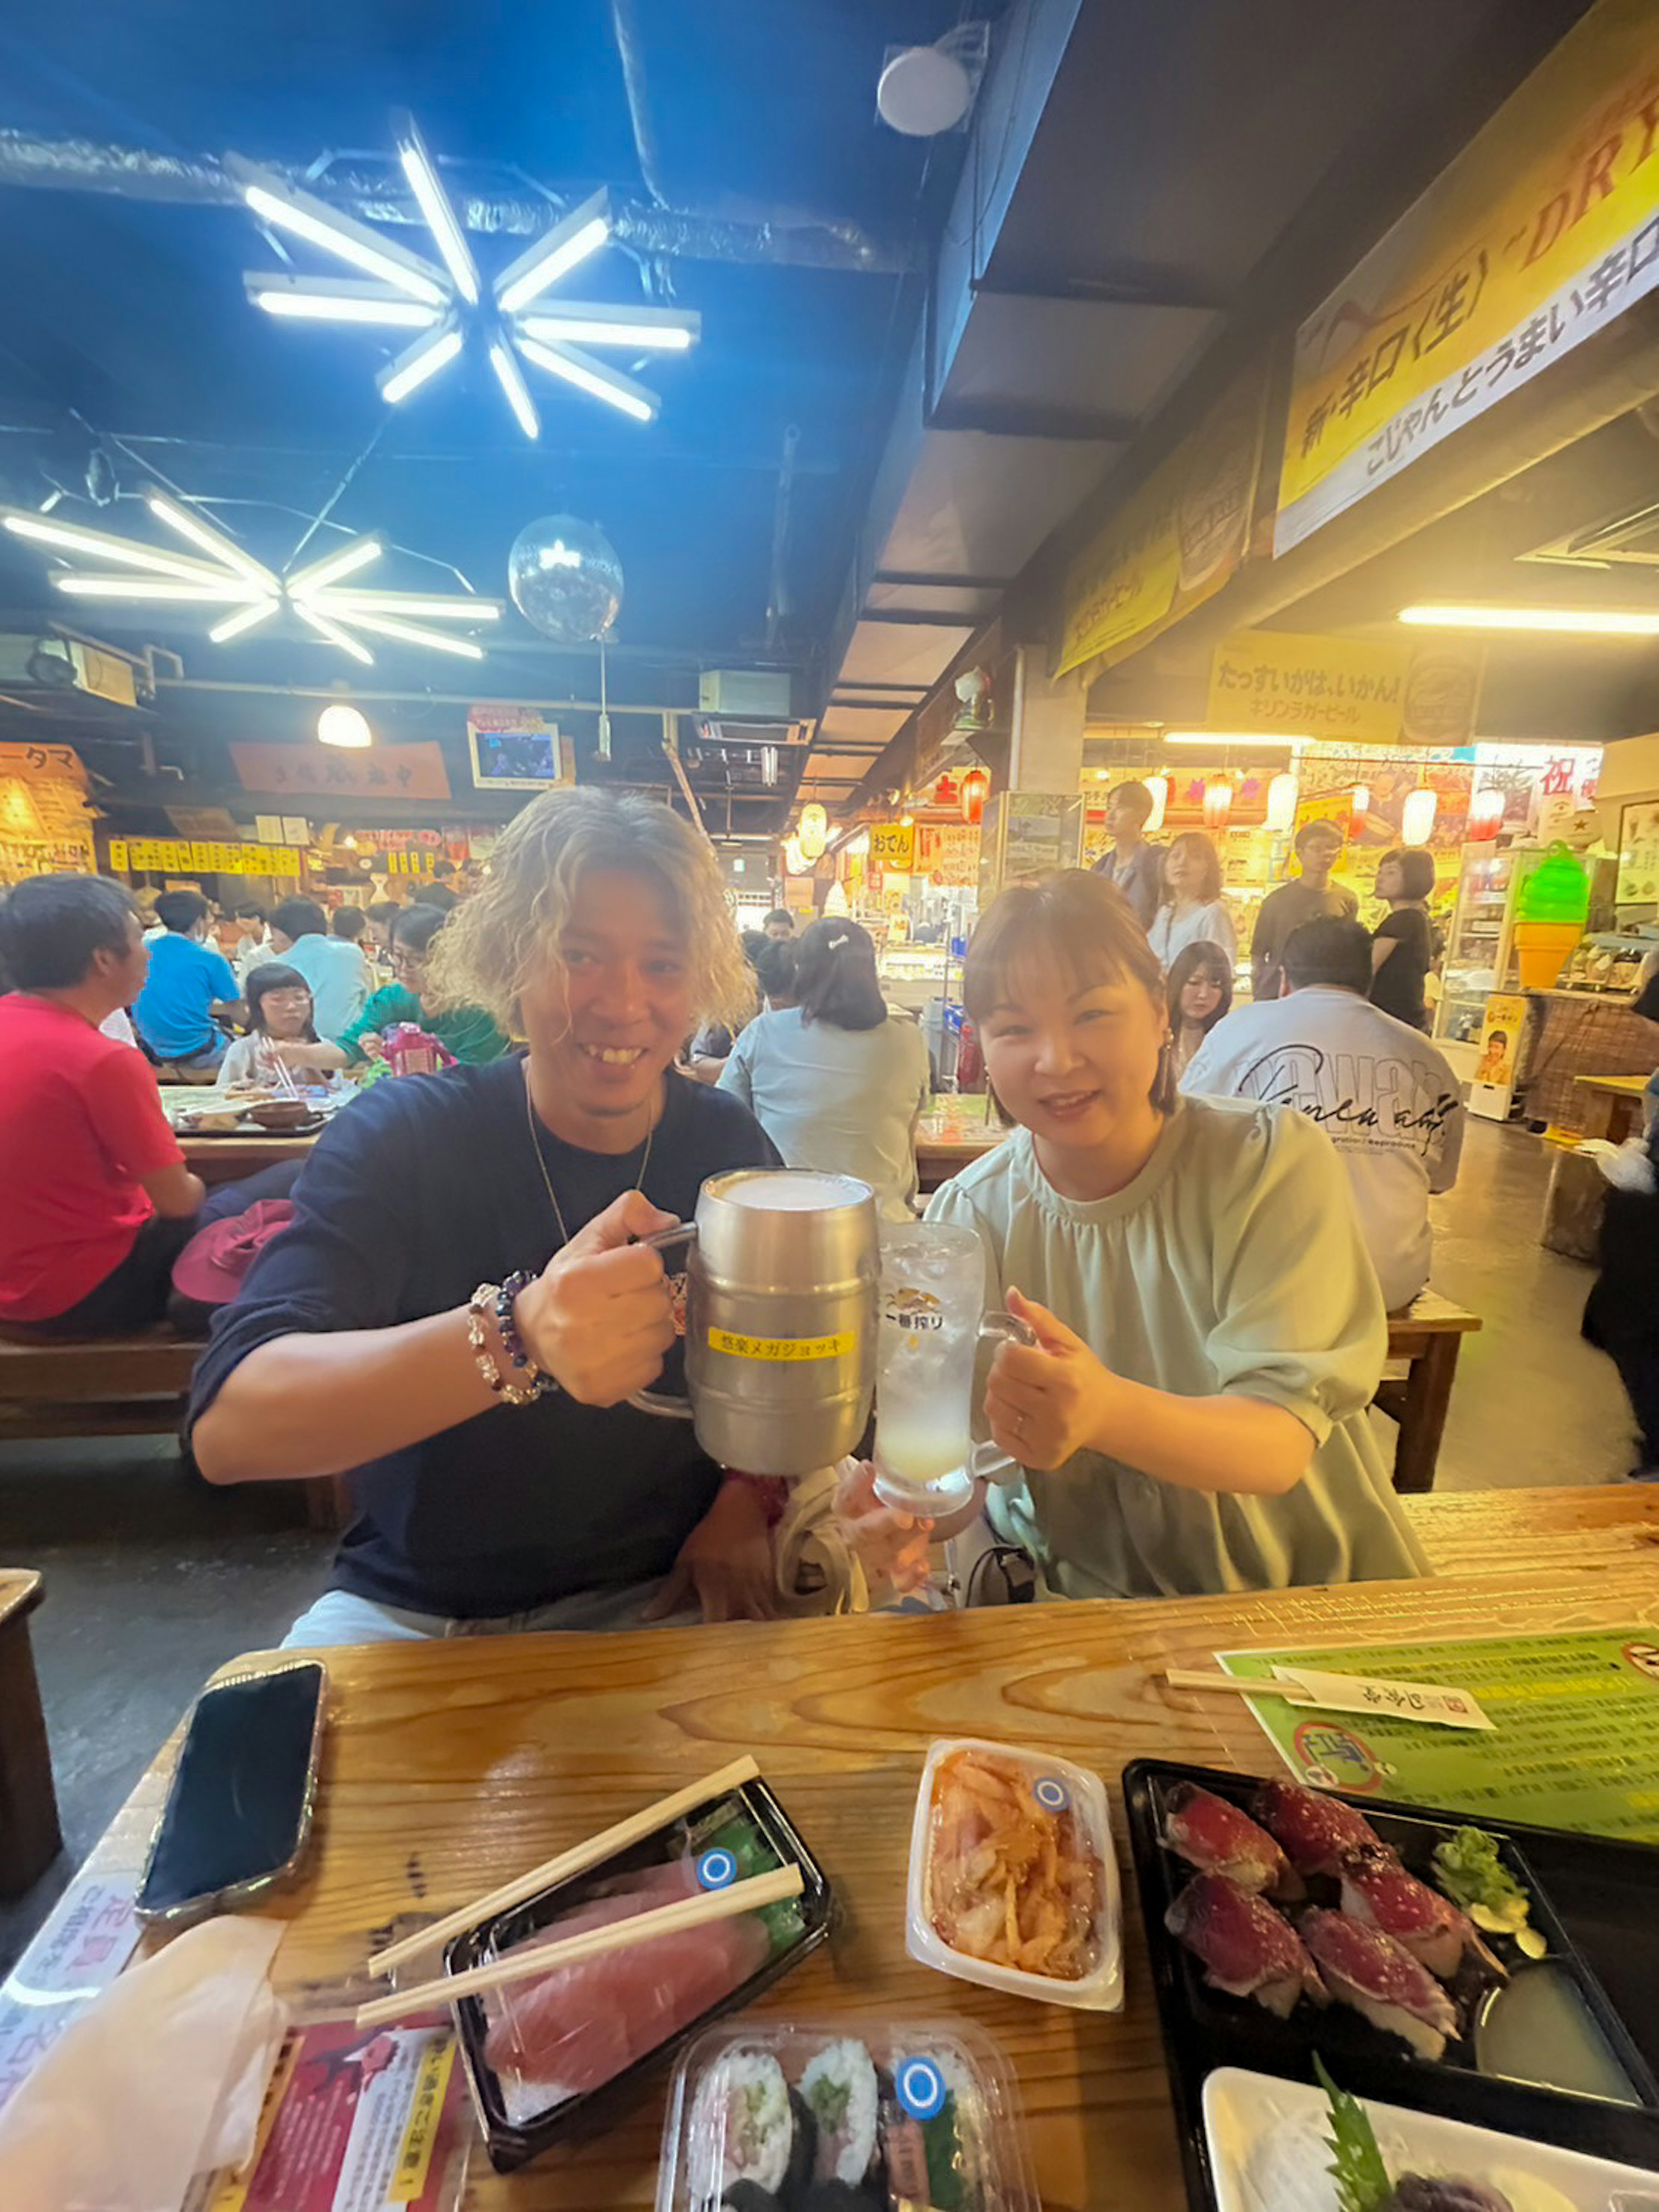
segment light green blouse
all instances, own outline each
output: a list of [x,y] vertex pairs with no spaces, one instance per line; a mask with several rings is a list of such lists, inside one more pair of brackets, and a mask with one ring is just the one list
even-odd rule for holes
[[1169,1392],[1194,1397],[1231,1391],[1286,1407],[1312,1431],[1317,1448],[1306,1475],[1291,1492],[1273,1498],[1202,1492],[1168,1485],[1091,1451],[990,1495],[991,1518],[1001,1534],[1033,1553],[1050,1593],[1076,1597],[1146,1597],[1409,1577],[1430,1571],[1390,1486],[1365,1417],[1387,1351],[1383,1304],[1340,1159],[1326,1135],[1297,1113],[1254,1101],[1193,1098],[1180,1103],[1145,1169],[1125,1190],[1098,1202],[1070,1201],[1047,1182],[1024,1128],[943,1187],[928,1204],[927,1218],[976,1228],[985,1247],[994,1304],[1012,1285],[1050,1308],[1119,1376]]

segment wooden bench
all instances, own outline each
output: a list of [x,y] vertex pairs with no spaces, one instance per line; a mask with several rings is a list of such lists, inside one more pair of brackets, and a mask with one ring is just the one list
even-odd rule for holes
[[28,1618],[44,1595],[42,1577],[32,1571],[0,1570],[0,1897],[16,1896],[29,1887],[46,1869],[63,1845],[39,1685],[30,1640]]
[[1383,1380],[1373,1402],[1399,1425],[1393,1476],[1395,1491],[1406,1495],[1431,1491],[1463,1334],[1481,1329],[1481,1317],[1449,1301],[1431,1288],[1426,1289],[1407,1309],[1389,1317],[1389,1358],[1409,1363],[1405,1376]]
[[[204,1342],[161,1328],[118,1337],[88,1340],[0,1335],[0,1443],[14,1439],[115,1436],[175,1432],[182,1427],[191,1376]],[[342,1528],[349,1517],[343,1485],[328,1479],[304,1483],[307,1525],[325,1531]]]

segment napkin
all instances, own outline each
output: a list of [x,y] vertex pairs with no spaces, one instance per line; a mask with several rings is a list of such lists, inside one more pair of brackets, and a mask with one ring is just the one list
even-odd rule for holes
[[273,1921],[226,1916],[180,1934],[159,1954],[118,1977],[64,2033],[0,2114],[0,2203],[7,2212],[177,2212],[198,2171],[240,2164],[252,2153],[264,2088],[286,2027],[287,2013],[270,1989],[267,1976],[283,1926]]

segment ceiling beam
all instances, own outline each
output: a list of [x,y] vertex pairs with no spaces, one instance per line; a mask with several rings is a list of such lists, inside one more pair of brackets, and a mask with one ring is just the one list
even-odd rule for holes
[[[796,266],[871,274],[904,274],[921,266],[921,241],[872,237],[848,220],[791,221],[788,210],[762,210],[762,220],[728,220],[612,193],[609,207],[613,242],[644,254],[757,266]],[[44,190],[74,191],[187,205],[244,209],[241,190],[217,160],[82,139],[49,139],[20,130],[0,131],[0,185]],[[355,219],[393,227],[426,228],[426,219],[391,156],[380,166],[325,151],[311,165],[261,162],[284,180]],[[543,194],[534,187],[518,193],[460,189],[454,169],[446,163],[444,179],[454,212],[465,228],[479,234],[536,237],[546,230],[586,191]]]
[[958,400],[936,404],[928,417],[929,427],[942,431],[969,431],[1000,438],[1040,439],[1051,441],[1127,445],[1133,440],[1141,427],[1138,417],[1122,415],[1097,415],[1064,409],[1035,406],[1025,401]]

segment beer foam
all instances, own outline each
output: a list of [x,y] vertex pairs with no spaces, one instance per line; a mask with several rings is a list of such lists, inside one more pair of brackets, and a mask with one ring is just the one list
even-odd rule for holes
[[868,1187],[851,1177],[829,1173],[787,1170],[758,1172],[729,1182],[720,1194],[723,1200],[753,1210],[772,1212],[813,1212],[854,1206],[870,1198]]

